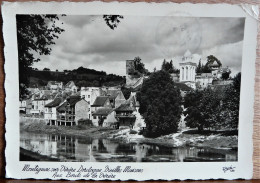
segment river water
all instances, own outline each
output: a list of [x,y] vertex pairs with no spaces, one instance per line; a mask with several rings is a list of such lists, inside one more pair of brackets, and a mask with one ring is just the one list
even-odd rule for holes
[[83,138],[61,135],[39,134],[28,132],[20,132],[20,146],[25,149],[45,155],[53,158],[57,158],[61,161],[94,162],[172,162],[195,161],[207,162],[208,161],[237,161],[237,150],[222,150],[208,148],[194,147],[179,147],[175,148],[152,144],[142,144],[128,143],[106,139],[99,139]]

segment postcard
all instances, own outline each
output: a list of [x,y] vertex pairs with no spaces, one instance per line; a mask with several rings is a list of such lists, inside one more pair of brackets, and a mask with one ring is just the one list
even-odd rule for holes
[[252,156],[253,152],[252,137],[253,132],[255,68],[257,33],[257,20],[240,5],[216,4],[165,3],[91,2],[80,3],[70,2],[4,2],[2,6],[4,39],[6,108],[6,177],[18,179],[32,178],[36,179],[101,180],[124,180],[225,179],[252,179],[253,169]]

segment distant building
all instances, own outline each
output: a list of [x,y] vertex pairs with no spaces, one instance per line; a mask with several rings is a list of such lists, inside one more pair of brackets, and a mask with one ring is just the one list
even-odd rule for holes
[[112,106],[111,104],[108,96],[98,96],[94,102],[91,106],[92,113],[101,108],[111,108],[112,110]]
[[[57,124],[60,125],[71,126],[76,125],[75,105],[80,101],[83,100],[80,96],[70,96],[58,107],[57,108]],[[86,108],[85,111],[87,110]]]
[[77,87],[73,81],[69,81],[64,87],[65,91],[70,91],[76,93],[78,88]]
[[109,98],[110,103],[112,107],[112,108],[116,108],[118,107],[126,101],[126,100],[120,88],[120,90],[111,90],[109,89],[105,91],[105,96],[108,96]]
[[49,81],[47,85],[47,88],[51,89],[49,90],[54,90],[63,89],[63,82],[53,81]]
[[113,127],[116,128],[117,126],[117,119],[115,117],[115,113],[112,108],[103,107],[93,112],[93,118],[92,122],[94,126]]
[[44,118],[45,119],[47,124],[50,125],[58,125],[57,122],[57,107],[61,104],[62,100],[61,98],[55,98],[53,101],[45,105],[45,109]]
[[45,105],[51,102],[54,98],[54,96],[52,95],[41,95],[43,96],[38,95],[37,96],[36,95],[32,101],[32,108],[30,112],[32,114],[37,116],[42,115],[44,115],[45,109]]
[[207,87],[212,85],[213,80],[213,76],[212,73],[200,73],[202,74],[197,74],[196,77],[196,88],[198,89],[202,89],[207,88]]
[[196,88],[195,84],[196,68],[196,64],[193,59],[194,59],[193,56],[189,50],[187,51],[186,51],[182,59],[182,62],[179,63],[180,67],[180,75],[179,82],[185,83],[188,86],[194,89]]
[[136,99],[136,93],[131,93],[131,94],[128,100],[123,104],[122,104],[114,110],[116,113],[116,118],[118,121],[118,127],[125,126],[132,128],[134,127],[136,122],[137,116],[139,112],[138,112],[140,105],[138,101]]
[[81,87],[80,94],[81,98],[84,98],[87,102],[89,104],[88,107],[88,119],[92,120],[91,109],[91,104],[92,106],[98,96],[101,96],[103,94],[101,89],[98,87]]

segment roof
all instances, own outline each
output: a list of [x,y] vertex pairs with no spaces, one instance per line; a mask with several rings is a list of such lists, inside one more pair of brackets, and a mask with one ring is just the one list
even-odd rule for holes
[[113,110],[112,108],[103,107],[105,108],[101,108],[95,111],[95,113],[94,111],[92,115],[106,115],[110,114]]
[[130,111],[132,112],[135,111],[135,108],[133,107],[129,104],[125,103],[126,104],[122,104],[117,108],[114,110],[119,112],[123,111],[121,112]]
[[45,105],[45,107],[55,107],[59,106],[62,101],[62,99],[60,98],[55,98],[53,101]]
[[65,86],[65,88],[69,87],[76,86],[74,82],[73,81],[69,81]]
[[70,106],[74,106],[77,102],[81,100],[81,97],[79,96],[72,96],[68,97],[66,101],[56,109],[59,111],[65,111],[66,109],[66,107],[69,103]]
[[95,107],[104,106],[105,103],[109,97],[107,96],[98,96],[94,102],[93,105],[90,106]]
[[121,91],[122,90],[108,90],[107,89],[106,94],[109,98],[110,99],[115,99]]
[[176,87],[183,91],[190,91],[193,89],[191,88],[185,84],[183,83],[174,83]]
[[76,103],[82,99],[80,98],[82,97],[73,95],[69,97],[68,96],[67,101],[71,106],[76,104]]

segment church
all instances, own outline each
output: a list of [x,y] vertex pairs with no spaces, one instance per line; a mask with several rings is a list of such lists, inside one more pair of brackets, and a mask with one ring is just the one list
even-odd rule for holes
[[[180,83],[183,83],[193,89],[203,89],[208,87],[209,86],[213,85],[214,81],[218,81],[214,83],[222,83],[222,74],[226,72],[226,73],[230,74],[231,70],[227,67],[228,68],[222,68],[222,65],[220,61],[216,61],[208,62],[208,66],[211,71],[210,73],[196,73],[197,66],[196,62],[197,62],[194,57],[189,50],[187,50],[182,58],[180,63],[179,64],[180,69],[180,73],[178,77]],[[229,82],[224,82],[227,83]]]

